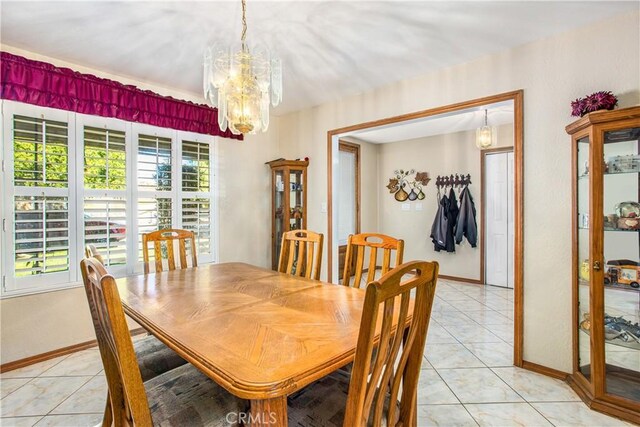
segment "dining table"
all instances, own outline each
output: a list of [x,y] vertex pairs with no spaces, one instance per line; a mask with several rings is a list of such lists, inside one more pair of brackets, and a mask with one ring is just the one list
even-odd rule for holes
[[233,395],[249,401],[252,425],[287,426],[287,397],[316,380],[353,361],[365,297],[365,290],[290,275],[243,263],[202,264],[196,267],[120,278],[117,283],[125,312],[144,328]]

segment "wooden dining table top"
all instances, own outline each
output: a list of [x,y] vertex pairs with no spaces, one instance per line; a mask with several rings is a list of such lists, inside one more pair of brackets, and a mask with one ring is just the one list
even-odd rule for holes
[[219,384],[238,397],[255,400],[285,396],[320,378],[353,360],[358,336],[365,295],[364,290],[297,277],[242,263],[204,264],[194,268],[120,278],[117,282],[125,312],[141,325]]

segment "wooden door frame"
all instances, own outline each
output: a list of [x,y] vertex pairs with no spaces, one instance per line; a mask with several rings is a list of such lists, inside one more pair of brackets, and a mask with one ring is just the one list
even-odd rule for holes
[[[486,156],[492,154],[514,152],[514,146],[506,146],[504,147],[499,147],[487,149],[481,151],[481,197],[482,219],[480,226],[480,255],[481,259],[480,272],[481,282],[486,285],[486,250],[485,246],[486,242],[485,232],[486,226],[486,183],[485,176]],[[514,273],[514,290],[515,288],[515,271]],[[514,193],[514,203],[515,201],[515,191]],[[514,254],[515,252],[515,244],[514,246]],[[514,221],[515,219],[515,212],[514,214]],[[515,153],[514,155],[514,161],[515,159]]]
[[333,208],[332,204],[333,186],[333,158],[333,138],[345,133],[418,119],[455,111],[506,101],[514,101],[514,143],[515,187],[514,202],[515,206],[514,221],[514,253],[515,257],[514,264],[514,366],[523,367],[523,333],[524,259],[524,143],[523,118],[523,89],[509,92],[406,114],[362,123],[327,131],[327,160],[328,198],[327,203],[328,225],[328,259],[328,282],[332,281],[333,249]]

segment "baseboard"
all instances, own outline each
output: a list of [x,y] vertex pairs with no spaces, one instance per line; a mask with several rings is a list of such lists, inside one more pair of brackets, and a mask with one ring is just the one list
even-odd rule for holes
[[523,360],[522,364],[522,368],[527,370],[561,380],[566,381],[570,374],[562,371],[551,368],[531,362]]
[[476,279],[471,279],[445,275],[438,275],[438,278],[446,280],[450,280],[460,282],[475,284],[483,285],[484,284],[482,280]]
[[[4,373],[48,360],[73,353],[93,347],[97,345],[97,340],[91,340],[47,352],[10,362],[0,365],[0,373]],[[146,333],[146,330],[142,328],[137,328],[130,331],[132,336],[137,335],[142,333]]]

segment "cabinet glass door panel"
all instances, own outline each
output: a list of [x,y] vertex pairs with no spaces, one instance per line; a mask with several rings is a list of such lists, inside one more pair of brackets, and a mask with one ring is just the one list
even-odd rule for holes
[[640,204],[640,160],[638,139],[640,135],[640,127],[610,131],[603,133],[605,167],[603,177],[604,247],[604,327],[605,389],[607,393],[640,402]]
[[274,171],[275,181],[274,190],[274,217],[275,249],[275,260],[279,259],[282,235],[285,230],[285,187],[286,185],[284,173],[281,169]]
[[304,208],[305,210],[307,206],[303,206],[303,190],[304,192],[303,173],[301,170],[294,170],[290,172],[289,182],[290,190],[289,204],[290,214],[289,218],[290,222],[290,230],[303,229]]
[[579,348],[578,365],[580,372],[591,382],[591,348],[590,341],[591,325],[589,291],[590,275],[590,251],[589,228],[590,224],[589,217],[589,182],[591,178],[589,167],[589,139],[585,137],[577,141],[577,201],[578,227],[577,234],[578,268],[578,320],[579,324],[578,340]]

